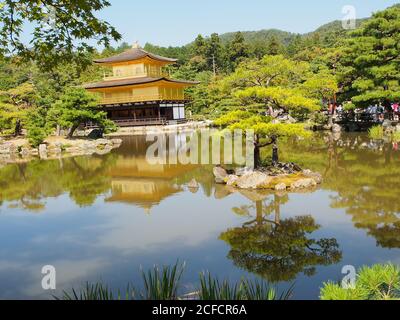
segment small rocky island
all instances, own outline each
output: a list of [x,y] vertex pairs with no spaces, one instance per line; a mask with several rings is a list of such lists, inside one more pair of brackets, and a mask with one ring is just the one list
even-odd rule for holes
[[256,169],[241,168],[233,170],[227,170],[219,166],[214,168],[213,173],[217,184],[223,184],[230,187],[238,189],[257,190],[291,191],[314,188],[322,183],[323,179],[321,174],[307,170],[302,170],[300,167],[293,163],[279,163],[275,166]]

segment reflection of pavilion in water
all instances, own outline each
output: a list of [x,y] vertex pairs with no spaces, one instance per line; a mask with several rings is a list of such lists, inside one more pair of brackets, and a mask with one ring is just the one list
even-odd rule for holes
[[[145,152],[147,148],[143,145],[143,141],[138,144],[137,140],[127,147],[134,148],[139,155],[129,156],[120,156],[113,167],[108,171],[111,178],[111,191],[112,195],[105,201],[110,202],[121,202],[136,205],[145,209],[147,213],[155,206],[160,204],[165,199],[183,191],[182,183],[182,178],[188,173],[198,167],[194,165],[170,164],[152,164],[146,159]],[[182,141],[182,136],[178,138]],[[174,146],[172,150],[177,150]],[[180,144],[184,143],[180,141]]]

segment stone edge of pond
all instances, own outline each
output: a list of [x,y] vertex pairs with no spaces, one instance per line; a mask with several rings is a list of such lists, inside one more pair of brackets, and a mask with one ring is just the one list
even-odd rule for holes
[[69,139],[58,137],[50,137],[42,144],[35,148],[31,147],[26,139],[21,138],[6,140],[0,140],[0,167],[8,164],[19,163],[26,163],[31,161],[40,159],[45,160],[51,160],[76,156],[93,155],[104,155],[110,153],[111,151],[120,147],[122,143],[122,139],[98,139],[94,140],[84,139]]
[[173,133],[190,132],[195,130],[208,128],[212,125],[212,121],[197,121],[195,122],[191,122],[180,124],[174,124],[163,126],[145,126],[131,127],[119,128],[117,132],[105,135],[107,137],[113,137],[134,136],[150,134],[162,134]]

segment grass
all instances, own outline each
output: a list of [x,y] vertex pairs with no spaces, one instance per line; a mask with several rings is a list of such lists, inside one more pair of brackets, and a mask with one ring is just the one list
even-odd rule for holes
[[[117,295],[114,295],[113,291],[107,286],[101,283],[92,284],[86,283],[84,287],[77,291],[73,288],[71,293],[64,291],[62,297],[60,298],[55,297],[55,299],[59,300],[78,301],[76,300],[83,301],[101,301],[122,300],[122,296],[121,291],[118,291]],[[127,290],[125,291],[124,295],[125,300],[129,300],[134,299],[135,295],[135,291],[128,286]]]
[[289,300],[293,293],[292,288],[278,297],[276,290],[268,285],[265,281],[261,281],[257,280],[251,281],[247,279],[243,279],[239,282],[234,284],[230,284],[229,281],[225,280],[221,282],[217,279],[212,277],[210,273],[204,274],[204,273],[200,275],[200,283],[199,298],[200,300],[223,301],[230,300],[239,301],[243,300],[260,301]]
[[144,291],[137,295],[133,286],[129,285],[123,293],[119,290],[115,295],[113,290],[101,283],[97,283],[93,284],[87,283],[79,290],[72,289],[71,292],[64,291],[62,297],[53,297],[58,300],[95,300],[99,301],[116,300],[134,300],[138,297],[143,300],[156,300],[160,301],[175,300],[181,300],[189,298],[195,298],[199,300],[223,301],[228,300],[289,300],[292,295],[292,289],[278,296],[275,289],[271,287],[264,281],[252,281],[244,279],[236,283],[230,283],[227,279],[221,282],[209,273],[200,273],[200,286],[197,292],[187,295],[183,295],[179,296],[180,283],[185,269],[185,264],[178,262],[174,265],[161,267],[155,266],[151,269],[142,273]]
[[144,283],[145,291],[142,297],[145,300],[178,300],[178,291],[181,278],[183,274],[185,268],[185,264],[180,264],[178,261],[175,265],[171,266],[164,266],[160,269],[157,265],[153,269],[146,272],[142,271],[142,275]]

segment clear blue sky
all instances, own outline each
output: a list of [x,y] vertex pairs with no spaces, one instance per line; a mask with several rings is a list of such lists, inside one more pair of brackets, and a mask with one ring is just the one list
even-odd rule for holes
[[247,31],[274,28],[292,32],[303,33],[309,32],[328,22],[343,18],[342,7],[346,5],[353,5],[356,9],[358,18],[370,16],[374,12],[400,2],[392,0],[259,0],[110,0],[112,6],[101,12],[101,16],[115,26],[123,35],[123,40],[132,43],[137,40],[142,44],[148,42],[164,46],[185,44],[191,41],[199,34],[208,35],[213,32],[222,33],[236,31]]

